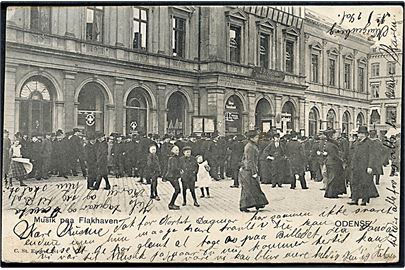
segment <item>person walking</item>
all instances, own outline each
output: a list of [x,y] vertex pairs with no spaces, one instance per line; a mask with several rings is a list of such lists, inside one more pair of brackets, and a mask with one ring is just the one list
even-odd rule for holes
[[157,190],[158,180],[157,180],[161,175],[161,171],[159,159],[157,155],[157,148],[155,144],[153,144],[149,146],[149,153],[147,157],[147,159],[145,171],[147,182],[149,182],[151,187],[150,188],[150,199],[154,199],[158,201],[160,201]]
[[194,206],[199,207],[195,192],[195,183],[197,179],[197,173],[199,167],[195,158],[191,155],[192,153],[191,147],[187,146],[183,148],[183,155],[180,159],[180,171],[182,184],[183,200],[183,206],[185,206],[187,202],[186,201],[186,191],[189,190],[192,196],[194,202]]
[[173,186],[174,190],[173,194],[168,206],[169,210],[178,210],[181,208],[175,204],[177,198],[180,192],[180,185],[179,180],[181,176],[180,174],[179,153],[179,147],[177,146],[173,146],[171,150],[171,155],[168,160],[168,165],[166,174],[164,178],[165,181],[170,181],[171,185]]
[[304,151],[303,147],[299,141],[298,143],[298,134],[292,130],[291,135],[291,140],[287,142],[286,147],[286,155],[290,163],[292,176],[291,183],[291,189],[296,189],[296,180],[300,180],[301,188],[304,189],[308,189],[307,184],[305,178],[305,162]]
[[364,206],[369,203],[371,198],[375,198],[379,196],[377,189],[373,181],[373,171],[372,169],[376,159],[374,152],[372,148],[373,144],[368,137],[368,131],[366,126],[360,126],[358,130],[358,142],[354,145],[353,156],[352,160],[356,163],[352,167],[351,189],[352,187],[351,201],[347,203],[350,205],[358,205],[359,200],[361,199],[361,205]]
[[260,182],[258,174],[259,150],[257,145],[259,140],[259,135],[257,131],[250,131],[247,133],[248,141],[244,148],[242,163],[239,173],[239,179],[241,186],[241,191],[239,207],[241,212],[249,212],[249,208],[255,208],[258,210],[265,207],[268,203],[268,201],[260,186]]

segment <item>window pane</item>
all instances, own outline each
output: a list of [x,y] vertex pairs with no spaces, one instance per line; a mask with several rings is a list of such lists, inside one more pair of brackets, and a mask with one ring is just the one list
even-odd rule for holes
[[87,17],[86,22],[89,23],[93,23],[94,17],[94,12],[93,10],[88,8],[87,11]]
[[133,23],[134,36],[133,37],[133,48],[139,48],[140,42],[139,24],[139,22],[134,20]]
[[260,56],[260,66],[266,68],[270,67],[269,66],[268,64],[269,60],[269,36],[264,34],[261,34],[260,37],[260,46],[259,50]]
[[240,61],[240,50],[241,46],[240,41],[240,28],[233,26],[231,26],[230,29],[230,45],[229,43],[230,49],[230,61],[239,63]]
[[141,19],[143,20],[147,20],[147,15],[146,10],[141,10]]
[[312,56],[312,81],[318,83],[318,55],[314,54]]
[[147,36],[146,29],[146,23],[141,23],[141,39],[140,37],[141,42],[141,46],[144,50],[146,47]]
[[139,8],[133,8],[133,12],[134,14],[133,13],[134,18],[139,19]]
[[292,73],[293,71],[294,52],[293,51],[294,47],[294,43],[291,41],[287,41],[286,44],[285,58],[286,64],[286,71]]

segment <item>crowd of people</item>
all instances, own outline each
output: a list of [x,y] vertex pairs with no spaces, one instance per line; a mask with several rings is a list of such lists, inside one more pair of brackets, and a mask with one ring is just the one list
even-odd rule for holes
[[104,179],[106,191],[111,188],[109,177],[128,177],[137,178],[144,184],[150,185],[150,199],[159,200],[158,185],[159,180],[170,182],[173,187],[173,194],[168,206],[173,211],[181,208],[175,204],[178,195],[182,192],[184,205],[188,204],[186,190],[190,190],[194,206],[199,207],[196,192],[196,181],[201,193],[201,197],[210,197],[209,188],[212,182],[228,178],[234,179],[231,188],[241,188],[240,210],[245,212],[252,208],[260,209],[269,203],[261,188],[261,184],[269,184],[274,188],[289,185],[291,189],[295,189],[298,180],[302,189],[309,189],[304,174],[309,171],[311,180],[323,183],[324,198],[336,198],[345,193],[350,185],[351,197],[349,204],[358,204],[365,205],[378,195],[377,186],[383,173],[383,166],[387,166],[391,160],[391,175],[395,175],[399,172],[400,135],[379,139],[375,130],[368,132],[367,127],[362,126],[350,135],[338,134],[334,129],[328,129],[313,137],[305,137],[293,131],[285,135],[275,128],[265,133],[254,130],[240,135],[219,136],[218,133],[194,135],[188,137],[165,135],[161,137],[155,134],[134,134],[129,136],[113,133],[108,136],[100,132],[84,135],[79,128],[65,134],[62,130],[52,133],[30,136],[17,132],[12,143],[9,132],[4,131],[3,146],[3,177],[8,185],[12,185],[13,178],[19,182],[21,186],[25,186],[28,179],[48,179],[52,176],[63,177],[78,176],[78,170],[87,181],[87,189],[98,190]]

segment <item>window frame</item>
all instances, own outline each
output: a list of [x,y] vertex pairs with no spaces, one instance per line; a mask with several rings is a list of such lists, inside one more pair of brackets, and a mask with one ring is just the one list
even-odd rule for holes
[[[389,123],[396,124],[398,119],[398,113],[397,106],[391,105],[387,105],[385,109],[386,113],[386,121],[390,121]],[[393,122],[391,121],[390,120],[392,119],[390,119],[388,114],[391,108],[395,113],[395,117]]]
[[266,20],[260,20],[256,22],[257,32],[257,42],[258,40],[257,49],[257,61],[256,65],[260,67],[262,67],[261,62],[261,55],[260,51],[261,45],[261,36],[263,35],[267,35],[268,37],[268,45],[267,43],[268,49],[267,55],[268,67],[265,69],[274,69],[275,59],[275,53],[274,48],[275,50],[274,41],[274,36],[275,24],[271,21],[268,19],[264,19]]
[[[344,89],[349,90],[353,89],[352,88],[352,81],[351,83],[352,78],[351,74],[352,64],[351,62],[345,61],[344,64],[344,70],[343,68],[344,74]],[[347,64],[349,66],[347,74],[346,72],[346,68]]]
[[[149,9],[147,8],[142,7],[138,6],[132,6],[132,23],[131,27],[132,31],[130,32],[132,33],[131,38],[131,48],[134,50],[147,51],[148,49],[148,45],[149,19]],[[142,35],[139,44],[140,42],[140,47],[136,48],[134,45],[135,35],[135,29],[134,25],[135,21],[137,21],[139,25],[138,29],[140,34],[142,30],[142,23],[146,23],[146,32],[144,36],[145,40],[145,46],[143,49],[142,44]],[[134,9],[138,9],[139,11],[139,18],[135,18]],[[146,20],[143,20],[141,15],[142,11],[146,11]]]
[[[229,35],[228,41],[229,57],[229,61],[233,63],[241,64],[242,62],[242,27],[238,25],[234,24],[230,24],[229,28],[228,37]],[[232,60],[231,54],[232,56],[231,38],[231,33],[232,29],[238,30],[239,32],[239,46],[238,57],[237,61]],[[236,32],[237,34],[237,31]]]
[[372,63],[371,66],[371,77],[379,77],[380,75],[380,63]]
[[[380,98],[380,83],[371,83],[370,86],[371,86],[372,96],[374,98]],[[375,89],[375,88],[378,89],[378,96],[374,95],[376,94]]]
[[[387,63],[387,75],[395,75],[396,73],[396,63],[392,61],[391,61]],[[393,71],[393,73],[390,72],[392,67]]]
[[[358,66],[357,69],[358,69],[357,76],[358,74],[357,82],[358,86],[357,87],[358,92],[363,93],[364,93],[366,89],[365,88],[365,77],[366,79],[365,72],[365,67],[363,66]],[[362,79],[360,76],[362,73]],[[361,71],[363,72],[360,72]]]
[[[104,43],[104,33],[105,27],[104,23],[105,15],[105,7],[103,6],[86,6],[85,21],[86,19],[85,30],[85,40],[89,42],[100,43]],[[95,39],[93,38],[94,32],[94,27],[92,27],[92,38],[90,39],[88,38],[87,29],[87,14],[89,9],[93,11],[93,20],[92,24],[94,25],[95,19],[96,19],[96,15],[97,13],[101,13],[101,28],[100,33],[99,31],[101,37],[100,40]],[[101,7],[103,9],[101,9],[97,7]]]

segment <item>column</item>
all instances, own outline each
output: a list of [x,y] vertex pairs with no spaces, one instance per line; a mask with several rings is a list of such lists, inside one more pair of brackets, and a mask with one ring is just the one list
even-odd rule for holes
[[225,88],[218,87],[214,87],[212,88],[208,88],[208,110],[209,114],[215,116],[217,121],[217,129],[220,135],[224,135],[225,133],[225,125],[224,104],[224,98]]
[[356,131],[358,127],[357,124],[357,118],[358,110],[355,106],[353,109],[353,118],[352,116],[353,122],[353,129],[356,129]]
[[326,130],[327,128],[327,106],[324,105],[326,104],[321,103],[321,109],[322,119],[321,117],[322,121],[321,130]]
[[160,136],[166,133],[167,127],[166,128],[167,116],[167,110],[165,102],[166,90],[166,84],[162,83],[158,83],[160,84],[157,84],[157,111],[158,115],[157,119],[158,127],[158,132]]
[[[114,129],[115,132],[123,133],[124,131],[124,124],[125,126],[124,119],[124,109],[123,92],[124,92],[123,88],[125,80],[125,79],[117,77],[115,77],[114,91],[115,111],[115,128],[114,127],[114,122],[110,129]],[[110,104],[108,105],[112,105],[114,104]]]
[[343,46],[341,45],[339,45],[338,51],[339,49],[339,54],[337,58],[337,66],[336,70],[337,74],[337,85],[339,88],[344,89],[344,58],[342,54],[342,52]]
[[[356,56],[358,52],[357,50],[354,50],[353,63],[353,79],[352,77],[353,86],[352,88],[354,92],[357,92],[358,90],[357,84],[358,82],[358,63],[356,59]],[[358,94],[354,95],[357,96],[357,95]]]
[[[118,129],[114,127],[114,123],[116,124],[119,122],[117,121],[116,121],[114,113],[115,106],[112,104],[107,104],[107,109],[105,117],[108,119],[103,122],[108,126],[104,127],[104,132],[108,135],[117,130],[119,130]],[[122,128],[122,125],[121,126]]]
[[[75,124],[75,119],[77,119],[77,111],[75,111],[75,84],[76,72],[65,71],[64,84],[64,99],[65,103],[64,107],[65,123],[64,129],[65,131],[69,131],[73,129],[75,127],[76,123]],[[77,107],[78,103],[76,106]]]
[[[322,45],[323,45],[321,53],[322,54],[321,65],[321,81],[322,85],[328,85],[328,56],[326,52],[326,48],[327,42],[326,40],[322,40]],[[323,88],[324,90],[324,87]]]
[[148,111],[150,111],[150,115],[151,121],[150,119],[149,123],[151,126],[152,127],[148,129],[148,133],[150,129],[153,134],[158,134],[159,130],[158,129],[158,113],[157,115],[158,110],[156,108],[152,108]]
[[13,134],[18,131],[19,121],[18,115],[15,110],[15,100],[17,91],[16,90],[16,72],[19,65],[10,64],[6,64],[5,71],[5,80],[4,103],[4,128],[10,132],[10,138],[13,138]]
[[341,106],[339,104],[338,106],[338,113],[337,120],[338,118],[337,128],[335,129],[339,130],[339,134],[341,134],[342,130],[342,119],[343,115]]
[[198,87],[194,87],[193,89],[194,111],[195,115],[200,115],[200,100],[199,89]]
[[310,103],[305,100],[304,101],[304,112],[305,110],[304,126],[303,126],[305,130],[305,135],[308,136],[309,136],[309,115],[310,107]]
[[256,111],[255,104],[256,96],[255,92],[248,92],[248,103],[247,121],[248,125],[245,124],[246,127],[247,125],[249,129],[253,129],[260,123],[255,123],[255,115]]
[[[280,119],[278,123],[277,121],[277,118],[281,119],[281,113],[282,109],[281,107],[282,97],[281,95],[275,95],[275,107],[276,123],[276,128],[282,128],[282,124]],[[280,116],[280,117],[276,117],[279,116]]]
[[52,130],[64,129],[65,124],[64,123],[64,118],[65,114],[64,110],[65,102],[63,101],[56,101],[55,104],[55,111],[54,115],[56,116],[54,120],[54,124],[53,125]]
[[299,131],[304,128],[305,130],[305,122],[308,122],[306,118],[306,113],[307,113],[305,109],[306,105],[306,101],[305,98],[301,97],[299,97],[299,125],[297,129],[297,131]]

